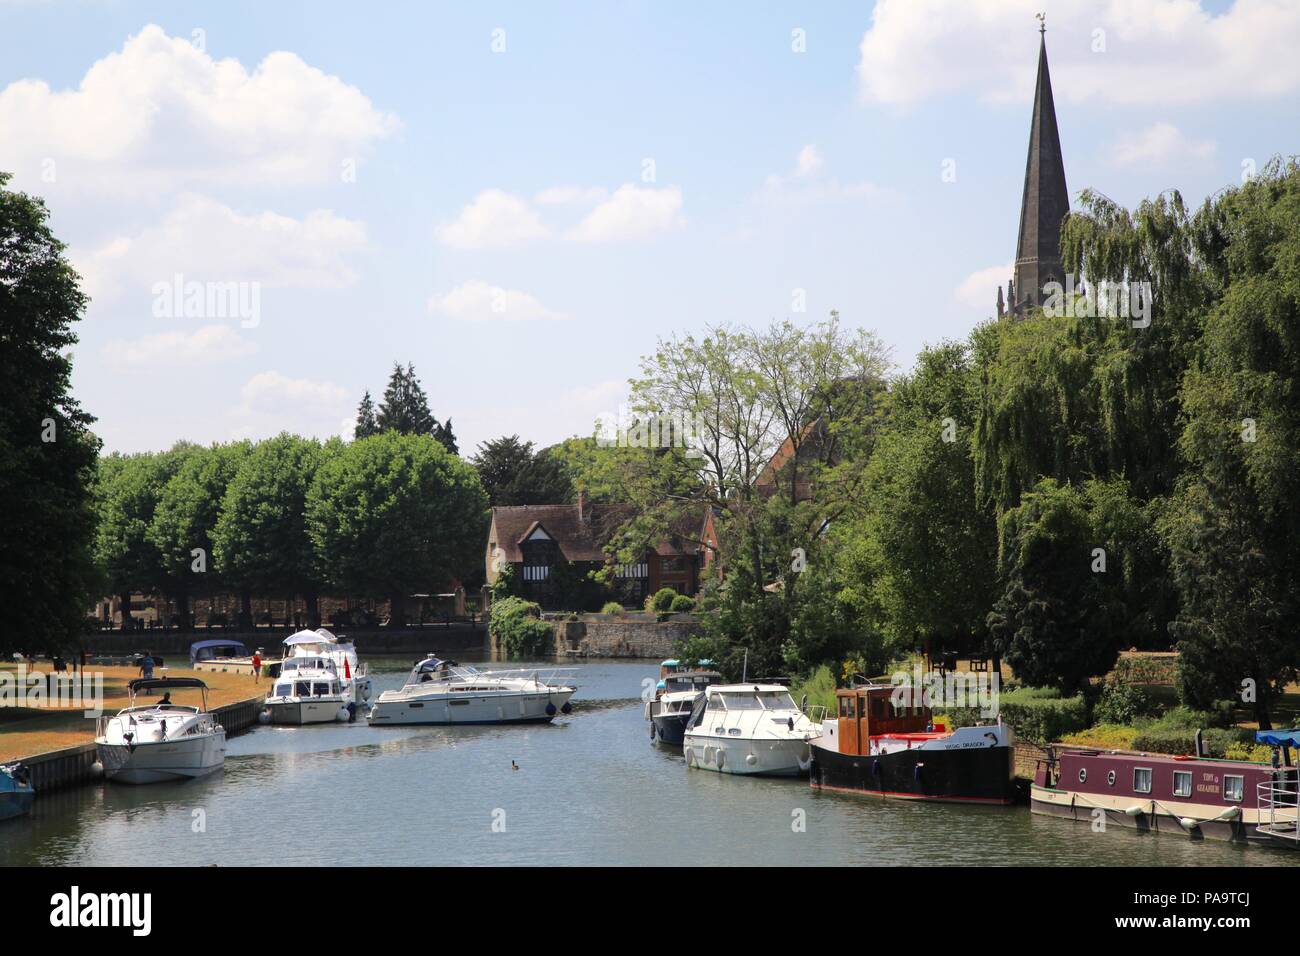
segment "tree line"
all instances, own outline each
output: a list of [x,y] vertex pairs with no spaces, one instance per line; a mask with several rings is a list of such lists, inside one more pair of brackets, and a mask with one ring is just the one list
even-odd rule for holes
[[[1074,693],[1111,668],[1122,648],[1179,650],[1178,687],[1184,702],[1205,710],[1222,700],[1248,704],[1265,728],[1300,658],[1300,468],[1300,164],[1275,160],[1250,182],[1223,190],[1192,211],[1173,190],[1129,210],[1087,190],[1063,225],[1062,259],[1083,290],[1103,282],[1141,291],[1151,309],[1149,324],[1104,309],[1068,307],[980,325],[965,339],[926,346],[910,370],[895,375],[874,336],[846,331],[836,318],[812,326],[718,327],[661,341],[633,384],[638,414],[699,422],[695,448],[606,447],[593,439],[566,443],[580,482],[645,507],[618,533],[634,549],[666,531],[671,513],[705,504],[715,513],[722,538],[704,605],[716,609],[693,650],[735,670],[746,653],[753,673],[799,673],[825,661],[874,674],[896,655],[920,648],[998,655],[1025,681]],[[771,455],[783,447],[787,463],[776,475],[762,472]]]

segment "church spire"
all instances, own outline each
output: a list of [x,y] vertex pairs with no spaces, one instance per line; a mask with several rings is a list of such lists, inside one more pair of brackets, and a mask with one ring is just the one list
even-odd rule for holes
[[1014,293],[1008,296],[1007,308],[1014,314],[1042,304],[1044,284],[1051,281],[1064,282],[1060,248],[1060,228],[1062,220],[1069,210],[1069,201],[1045,44],[1045,24],[1040,13],[1040,47],[1014,273]]

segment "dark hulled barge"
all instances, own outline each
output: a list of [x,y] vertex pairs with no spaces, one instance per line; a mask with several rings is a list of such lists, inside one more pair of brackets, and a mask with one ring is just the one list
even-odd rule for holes
[[1237,761],[1193,755],[1170,755],[1075,748],[1049,751],[1047,757],[1039,761],[1030,791],[1032,812],[1093,824],[1116,825],[1143,831],[1258,845],[1300,848],[1300,832],[1297,828],[1297,770],[1291,754],[1300,744],[1300,730],[1257,732],[1257,741],[1274,746],[1272,764]]
[[888,684],[870,684],[836,691],[838,713],[822,723],[822,735],[811,740],[811,783],[814,788],[904,799],[1004,805],[1015,802],[1014,757],[1010,729],[1001,724],[949,730],[935,723],[923,692]]

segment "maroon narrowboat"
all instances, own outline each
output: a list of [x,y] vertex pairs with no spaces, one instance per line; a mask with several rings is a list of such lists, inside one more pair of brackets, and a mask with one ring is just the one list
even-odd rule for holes
[[1266,764],[1200,757],[1099,750],[1049,748],[1047,759],[1039,759],[1030,793],[1032,812],[1101,825],[1113,824],[1156,833],[1173,833],[1196,839],[1217,839],[1243,843],[1300,847],[1300,834],[1297,830],[1297,768],[1292,764],[1290,749],[1295,743],[1275,743],[1273,764]]

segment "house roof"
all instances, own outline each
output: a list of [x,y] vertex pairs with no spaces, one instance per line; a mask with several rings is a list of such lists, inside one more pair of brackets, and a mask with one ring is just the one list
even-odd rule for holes
[[[602,546],[614,531],[635,513],[635,506],[628,504],[597,504],[585,503],[581,518],[578,504],[504,506],[492,508],[492,524],[495,543],[503,551],[506,562],[515,563],[523,561],[521,544],[539,529],[555,541],[568,561],[584,561],[603,562],[606,556]],[[655,548],[662,557],[694,553],[698,549],[699,519],[693,515],[676,533]]]

